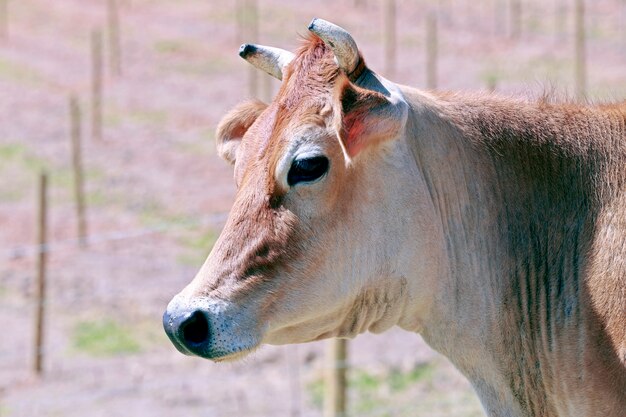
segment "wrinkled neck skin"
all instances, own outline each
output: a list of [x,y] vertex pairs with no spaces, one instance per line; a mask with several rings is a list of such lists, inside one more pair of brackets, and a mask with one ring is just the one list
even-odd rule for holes
[[[477,189],[488,185],[480,183],[481,173],[471,171],[472,163],[468,164],[469,144],[451,138],[458,133],[448,122],[443,121],[435,98],[412,89],[398,86],[368,71],[356,82],[361,86],[394,96],[406,105],[408,114],[406,125],[400,140],[392,141],[381,166],[373,170],[370,162],[363,174],[374,173],[373,182],[385,172],[387,197],[394,201],[395,217],[398,230],[387,230],[388,235],[407,237],[390,254],[397,276],[405,279],[403,301],[396,304],[398,311],[396,324],[405,330],[420,333],[432,347],[449,358],[470,380],[478,393],[485,408],[492,415],[523,416],[511,392],[501,389],[507,382],[497,372],[494,359],[487,354],[486,335],[492,335],[496,323],[487,319],[494,316],[495,306],[502,297],[499,287],[484,286],[485,278],[499,268],[495,262],[500,245],[494,233],[489,204],[476,198]],[[485,220],[484,224],[467,226],[465,213],[470,204],[481,213],[476,216]],[[385,330],[374,326],[367,329],[375,332]],[[402,170],[402,176],[390,173]]]
[[[412,178],[401,187],[406,190],[425,185],[432,206],[415,213],[408,210],[396,216],[405,222],[406,247],[414,247],[413,259],[419,259],[421,248],[411,242],[427,229],[414,218],[433,222],[427,238],[432,261],[426,272],[435,274],[435,279],[425,277],[423,268],[407,274],[408,298],[421,306],[419,311],[407,307],[397,324],[404,329],[421,333],[429,345],[449,358],[471,382],[489,416],[574,416],[595,415],[601,410],[604,415],[617,415],[624,404],[624,373],[605,339],[598,335],[602,326],[584,300],[585,254],[590,251],[589,230],[594,219],[592,203],[586,189],[576,189],[582,164],[576,157],[561,160],[537,145],[537,155],[509,156],[519,151],[475,140],[461,122],[465,110],[479,112],[483,103],[469,107],[402,86],[402,93],[410,108],[403,140],[397,142],[398,147],[408,149],[412,157]],[[533,169],[546,171],[542,180],[535,180]],[[612,381],[603,383],[602,373],[614,375]],[[533,163],[538,162],[542,165],[525,167],[526,158]],[[595,364],[582,371],[581,366],[591,362]],[[595,394],[587,388],[595,383]],[[604,391],[604,401],[597,394]],[[529,103],[528,114],[534,111]]]
[[[419,331],[429,345],[449,358],[470,381],[477,392],[486,411],[493,416],[525,416],[507,384],[506,377],[498,371],[497,360],[491,355],[493,338],[497,338],[497,312],[504,295],[504,289],[490,283],[497,283],[498,271],[503,267],[497,263],[502,245],[496,231],[494,203],[488,182],[482,182],[484,173],[478,167],[480,159],[468,142],[453,137],[460,132],[441,118],[435,99],[425,94],[407,91],[407,98],[411,104],[413,125],[407,126],[407,140],[419,174],[425,180],[433,208],[438,241],[431,242],[434,247],[441,247],[439,274],[432,284],[435,288],[429,310],[420,322],[422,329],[406,329]],[[415,277],[415,283],[423,283],[423,277]],[[417,292],[424,290],[421,286],[412,290]],[[470,219],[468,212],[474,214]]]
[[[506,382],[497,370],[485,337],[492,337],[497,323],[491,320],[502,296],[500,288],[484,285],[486,277],[498,270],[496,261],[500,245],[494,233],[489,202],[476,197],[487,193],[478,189],[489,186],[480,182],[482,173],[470,170],[476,164],[467,162],[471,157],[469,144],[452,138],[459,132],[441,117],[436,98],[412,89],[398,86],[368,71],[356,83],[362,86],[395,97],[407,107],[408,118],[400,140],[391,141],[380,166],[372,167],[377,161],[368,162],[368,169],[361,174],[375,173],[369,181],[377,181],[384,172],[386,197],[393,201],[396,230],[387,230],[386,234],[402,242],[389,253],[396,277],[404,280],[402,303],[397,303],[396,324],[405,330],[420,333],[431,346],[446,356],[469,378],[491,416],[523,416],[512,394],[505,389]],[[469,204],[476,210],[476,217],[484,220],[482,224],[466,225]],[[388,323],[383,329],[371,326],[367,330],[377,332],[389,328]]]

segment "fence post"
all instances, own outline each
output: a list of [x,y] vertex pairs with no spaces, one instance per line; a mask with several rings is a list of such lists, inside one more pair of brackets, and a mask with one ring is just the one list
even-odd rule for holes
[[510,38],[516,39],[520,37],[522,28],[522,7],[521,0],[510,0],[510,8],[509,12],[510,14],[509,18],[510,24]]
[[495,76],[489,76],[486,81],[486,85],[487,89],[490,93],[494,93],[496,91],[497,87],[497,77]]
[[432,89],[437,88],[437,70],[438,48],[437,23],[437,17],[435,13],[430,13],[427,18],[426,27],[426,50],[427,54],[426,61],[427,88]]
[[622,42],[622,48],[626,48],[626,1],[622,1],[620,8],[618,23],[618,35]]
[[121,44],[120,35],[119,14],[119,10],[117,0],[108,0],[107,5],[108,34],[109,52],[109,65],[111,73],[112,74],[118,77],[122,75],[121,60]]
[[47,250],[46,244],[47,240],[47,174],[43,171],[39,177],[37,228],[37,238],[39,250],[37,252],[37,282],[36,305],[35,328],[34,361],[34,370],[37,375],[43,374],[43,363],[44,351],[43,347],[44,339],[44,330],[46,287],[45,276],[46,272]]
[[342,339],[334,338],[327,341],[326,358],[326,373],[324,403],[324,417],[346,417],[347,403],[347,380],[346,376],[347,366],[347,339]]
[[9,0],[0,0],[0,40],[4,40],[8,39],[8,4]]
[[492,0],[493,4],[494,31],[494,36],[498,36],[505,32],[503,28],[504,26],[506,11],[506,5],[504,0]]
[[291,396],[290,413],[290,417],[299,417],[301,414],[301,400],[300,395],[301,391],[300,370],[300,364],[298,346],[299,345],[295,344],[288,347],[288,373],[289,375]]
[[267,74],[261,73],[262,81],[262,93],[261,95],[263,100],[268,103],[272,100],[273,91],[272,86],[273,81],[273,77]]
[[91,101],[92,119],[92,138],[95,140],[102,140],[102,94],[103,84],[102,80],[103,76],[102,65],[103,65],[102,52],[102,34],[100,30],[93,30],[91,39],[92,81]]
[[76,97],[72,95],[69,99],[70,123],[70,129],[72,156],[72,161],[74,176],[74,187],[76,207],[78,237],[81,246],[86,246],[87,228],[85,213],[85,207],[84,186],[82,162],[81,141],[81,113],[78,101]]
[[242,43],[250,41],[245,39],[245,16],[246,0],[235,0],[233,3],[235,13],[236,25],[236,37],[237,37],[236,41],[241,44]]
[[384,32],[385,58],[386,77],[392,77],[395,75],[396,67],[396,9],[395,0],[385,0],[384,5]]
[[564,2],[564,0],[554,0],[554,14],[555,16],[554,27],[556,38],[559,38],[563,33],[568,10],[567,11],[567,6]]
[[[244,18],[243,21],[248,29],[248,35],[250,39],[245,42],[257,42],[258,36],[258,9],[257,0],[246,0],[243,14]],[[248,66],[249,76],[249,95],[252,97],[258,97],[259,91],[259,79],[260,71],[253,66]]]
[[577,98],[582,101],[586,96],[586,64],[585,41],[585,17],[584,0],[576,0],[575,7],[575,89]]

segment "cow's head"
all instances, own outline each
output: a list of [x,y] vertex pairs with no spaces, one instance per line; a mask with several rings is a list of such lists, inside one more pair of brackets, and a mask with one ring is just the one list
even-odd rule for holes
[[312,32],[296,55],[279,49],[252,45],[241,46],[240,55],[257,67],[283,80],[279,93],[269,105],[254,100],[240,104],[224,117],[217,130],[218,153],[234,166],[237,196],[225,228],[195,279],[171,301],[163,318],[166,331],[179,351],[217,360],[239,358],[263,343],[278,344],[312,341],[334,336],[351,337],[368,330],[378,332],[397,324],[414,329],[419,328],[420,310],[428,308],[428,282],[435,277],[436,258],[433,254],[433,210],[425,184],[406,142],[408,106],[397,86],[367,69],[352,37],[343,29],[316,18],[308,29]]

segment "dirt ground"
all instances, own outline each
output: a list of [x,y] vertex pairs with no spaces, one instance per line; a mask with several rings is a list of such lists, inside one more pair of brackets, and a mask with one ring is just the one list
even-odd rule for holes
[[[216,123],[229,108],[249,95],[249,66],[236,55],[242,37],[236,26],[235,2],[208,0],[119,0],[123,75],[115,76],[108,67],[109,49],[105,30],[104,138],[97,142],[90,137],[90,32],[106,24],[106,0],[22,0],[9,2],[8,38],[0,40],[0,313],[4,329],[0,342],[0,416],[319,416],[324,343],[264,348],[242,362],[219,365],[178,354],[161,330],[161,315],[169,299],[192,279],[223,224],[234,195],[231,168],[216,156],[213,141]],[[397,0],[397,69],[390,75],[383,60],[381,1],[329,0],[318,1],[260,0],[259,35],[249,41],[294,49],[313,16],[333,21],[351,30],[371,67],[399,83],[425,86],[424,18],[432,11],[439,10],[439,87],[446,89],[483,90],[492,82],[502,94],[539,96],[546,90],[573,92],[573,13],[570,1],[523,1],[522,32],[516,40],[508,35],[506,2],[458,0]],[[446,360],[426,346],[419,336],[396,330],[381,335],[362,335],[350,343],[350,416],[477,416],[483,413],[468,383]],[[588,92],[592,101],[626,99],[626,3],[618,0],[600,0],[588,3]],[[36,179],[43,168],[50,174],[48,295],[43,377],[32,374],[34,320]],[[77,248],[69,138],[68,95],[78,96],[83,115],[83,148],[88,207],[89,245]],[[277,81],[259,77],[261,97],[277,90]]]

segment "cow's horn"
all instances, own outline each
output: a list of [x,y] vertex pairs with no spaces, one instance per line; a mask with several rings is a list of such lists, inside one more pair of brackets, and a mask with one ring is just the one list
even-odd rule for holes
[[294,57],[294,54],[288,51],[282,49],[260,45],[248,44],[242,44],[239,50],[239,55],[251,64],[278,79],[282,81],[283,71],[284,67],[288,65]]
[[310,31],[320,37],[333,51],[337,62],[340,68],[344,70],[349,75],[354,71],[359,63],[360,57],[356,43],[350,34],[344,29],[334,24],[319,18],[313,19],[308,28]]

